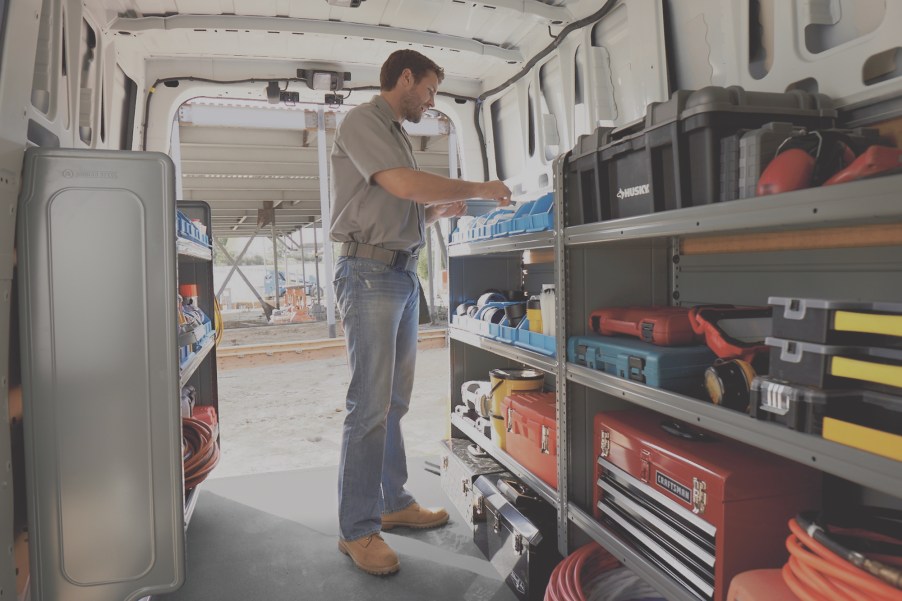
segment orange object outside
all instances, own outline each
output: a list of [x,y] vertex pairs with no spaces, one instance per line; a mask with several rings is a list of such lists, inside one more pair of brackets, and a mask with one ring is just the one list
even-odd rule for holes
[[183,298],[192,297],[198,297],[198,289],[196,284],[183,284],[179,286],[179,293]]

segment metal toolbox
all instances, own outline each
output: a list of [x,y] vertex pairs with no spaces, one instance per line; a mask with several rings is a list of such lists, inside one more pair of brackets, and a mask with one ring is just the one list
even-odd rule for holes
[[477,481],[477,488],[488,491],[495,488],[485,499],[488,554],[489,560],[521,601],[543,601],[551,571],[561,559],[556,546],[556,512],[554,508],[515,479],[497,478],[493,484],[490,480],[493,476],[481,476]]
[[[505,468],[469,440],[453,438],[441,441],[442,449],[440,462],[441,486],[453,505],[471,527],[477,523],[485,521],[485,515],[480,496],[474,495],[474,483],[481,475],[505,472]],[[482,454],[473,454],[477,448]]]
[[782,566],[786,560],[786,522],[800,511],[818,507],[820,496],[820,474],[806,467],[733,441],[689,428],[650,411],[635,409],[596,414],[594,421],[594,447],[598,455],[595,468],[594,515],[638,549],[648,560],[700,599],[723,601],[732,576],[747,570]]
[[504,417],[506,430],[506,450],[511,456],[550,486],[557,489],[557,473],[558,464],[557,445],[556,392],[518,392],[505,397],[502,402],[502,413]]

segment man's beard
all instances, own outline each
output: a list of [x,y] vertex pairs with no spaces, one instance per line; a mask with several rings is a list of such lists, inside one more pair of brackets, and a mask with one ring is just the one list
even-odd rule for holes
[[411,95],[404,98],[402,104],[402,115],[404,119],[413,123],[419,123],[424,112],[421,109],[421,104],[417,103],[415,99]]

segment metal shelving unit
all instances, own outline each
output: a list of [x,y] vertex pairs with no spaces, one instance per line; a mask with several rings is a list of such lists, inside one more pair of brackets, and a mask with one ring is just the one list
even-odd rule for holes
[[902,185],[902,174],[839,185],[807,189],[779,195],[751,198],[569,227],[565,228],[563,234],[565,246],[571,246],[650,238],[660,238],[743,231],[777,230],[854,224],[883,223],[890,219],[901,220],[898,192]]
[[206,261],[212,261],[213,255],[212,250],[193,241],[183,238],[177,238],[177,251],[180,257],[191,258]]
[[204,343],[200,350],[196,351],[193,357],[180,369],[180,386],[185,386],[196,371],[203,363],[212,349],[215,347],[215,338],[211,336]]
[[844,446],[819,437],[797,432],[776,424],[757,420],[748,415],[675,393],[651,387],[568,362],[566,366],[567,380],[625,400],[680,420],[693,423],[703,428],[830,473],[845,479],[894,496],[902,497],[902,481],[899,462]]
[[467,344],[474,347],[483,349],[501,356],[549,373],[555,373],[557,369],[557,359],[516,346],[486,338],[459,328],[449,327],[449,334],[450,338]]
[[[899,285],[885,284],[888,274],[900,271],[902,252],[897,243],[887,242],[893,249],[848,245],[839,240],[798,250],[763,250],[761,256],[718,248],[692,257],[682,254],[684,241],[746,233],[771,235],[782,232],[902,222],[902,208],[897,200],[902,174],[772,196],[726,202],[597,223],[562,227],[558,273],[559,329],[567,334],[559,345],[559,424],[559,437],[562,479],[561,504],[568,508],[566,521],[560,523],[559,542],[563,553],[569,545],[567,528],[570,523],[613,553],[669,599],[696,600],[695,596],[591,516],[591,500],[584,497],[591,487],[591,475],[569,464],[574,459],[595,453],[584,429],[577,426],[605,407],[641,406],[844,479],[849,484],[902,499],[900,463],[691,398],[567,362],[563,354],[566,337],[584,332],[588,312],[606,304],[664,304],[676,302],[731,302],[735,304],[766,303],[767,295],[787,289],[791,294],[830,298],[848,294],[850,279],[881,300],[902,300]],[[567,225],[563,206],[557,216],[560,224]],[[594,269],[601,284],[586,276]],[[587,458],[578,465],[592,464]]]
[[541,232],[519,234],[508,237],[449,245],[448,250],[449,256],[454,257],[475,256],[492,254],[521,252],[525,250],[531,250],[553,247],[556,235],[556,231],[543,231]]
[[[178,284],[190,283],[197,286],[199,308],[212,320],[215,309],[212,260],[213,256],[211,248],[179,236],[176,241],[176,248],[178,256]],[[213,405],[219,413],[215,342],[215,333],[206,337],[202,345],[179,370],[179,390],[190,383],[195,389],[198,405]],[[210,207],[205,203],[196,201],[178,201],[177,206],[182,212],[206,225],[208,232],[212,228]],[[184,527],[187,528],[193,515],[202,483],[186,493],[184,509],[185,520]],[[218,428],[214,435],[218,441]]]
[[[773,424],[699,400],[566,362],[566,338],[584,331],[587,312],[607,302],[658,304],[679,299],[687,300],[708,295],[721,302],[707,272],[732,271],[768,281],[762,288],[797,290],[813,296],[843,293],[843,279],[830,276],[834,257],[842,264],[836,273],[854,273],[860,278],[861,267],[880,261],[863,276],[865,282],[879,282],[880,272],[895,273],[902,262],[902,248],[885,258],[880,249],[825,244],[812,251],[774,251],[764,259],[746,258],[742,252],[718,251],[724,256],[682,256],[683,240],[746,233],[770,233],[902,222],[902,207],[897,200],[902,174],[767,197],[753,198],[596,223],[566,227],[566,208],[556,203],[557,232],[454,245],[448,253],[458,261],[457,286],[487,284],[481,270],[500,274],[511,269],[518,253],[531,248],[554,248],[558,306],[557,360],[454,327],[448,329],[451,340],[556,375],[558,395],[559,490],[553,490],[477,431],[470,421],[453,413],[451,423],[559,509],[558,546],[562,553],[569,552],[572,527],[604,546],[669,600],[696,601],[696,596],[592,517],[591,500],[584,498],[592,475],[572,463],[577,456],[579,465],[591,465],[592,443],[581,425],[602,407],[641,406],[797,462],[878,493],[902,498],[902,480],[898,462]],[[890,282],[869,293],[896,299],[902,292]],[[564,178],[558,164],[555,171],[556,199],[563,198]],[[741,297],[746,291],[727,284],[723,296]],[[809,279],[797,277],[811,265]],[[482,355],[476,361],[480,366],[490,359]],[[459,368],[454,377],[472,373]]]

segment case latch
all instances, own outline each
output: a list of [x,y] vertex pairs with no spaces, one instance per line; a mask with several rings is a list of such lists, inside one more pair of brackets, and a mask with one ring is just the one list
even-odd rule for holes
[[550,429],[545,425],[541,425],[541,454],[550,454],[549,443],[550,433]]
[[513,548],[517,555],[521,555],[523,551],[523,540],[521,534],[516,534],[513,538]]
[[511,433],[513,422],[513,412],[511,407],[508,407],[506,417],[507,424],[506,425],[506,431]]
[[500,517],[498,514],[494,514],[494,518],[492,526],[492,531],[496,534],[500,534],[501,528],[501,524]]
[[479,495],[474,497],[472,504],[474,519],[483,517],[485,510],[485,502],[483,496]]
[[607,457],[610,451],[611,440],[610,439],[610,431],[602,430],[600,434],[600,456],[604,458]]
[[442,470],[447,470],[449,465],[449,457],[447,456],[443,456],[442,459]]
[[464,495],[468,495],[471,489],[471,482],[469,478],[463,478],[462,481],[462,492]]
[[628,356],[628,373],[627,375],[628,379],[642,383],[646,383],[646,378],[644,373],[645,359],[637,356]]
[[649,482],[651,471],[651,465],[650,452],[644,448],[641,452],[640,461],[641,461],[640,474],[640,480],[644,482]]
[[697,478],[693,478],[693,491],[692,498],[693,512],[699,514],[705,513],[707,499],[706,490],[706,482]]

